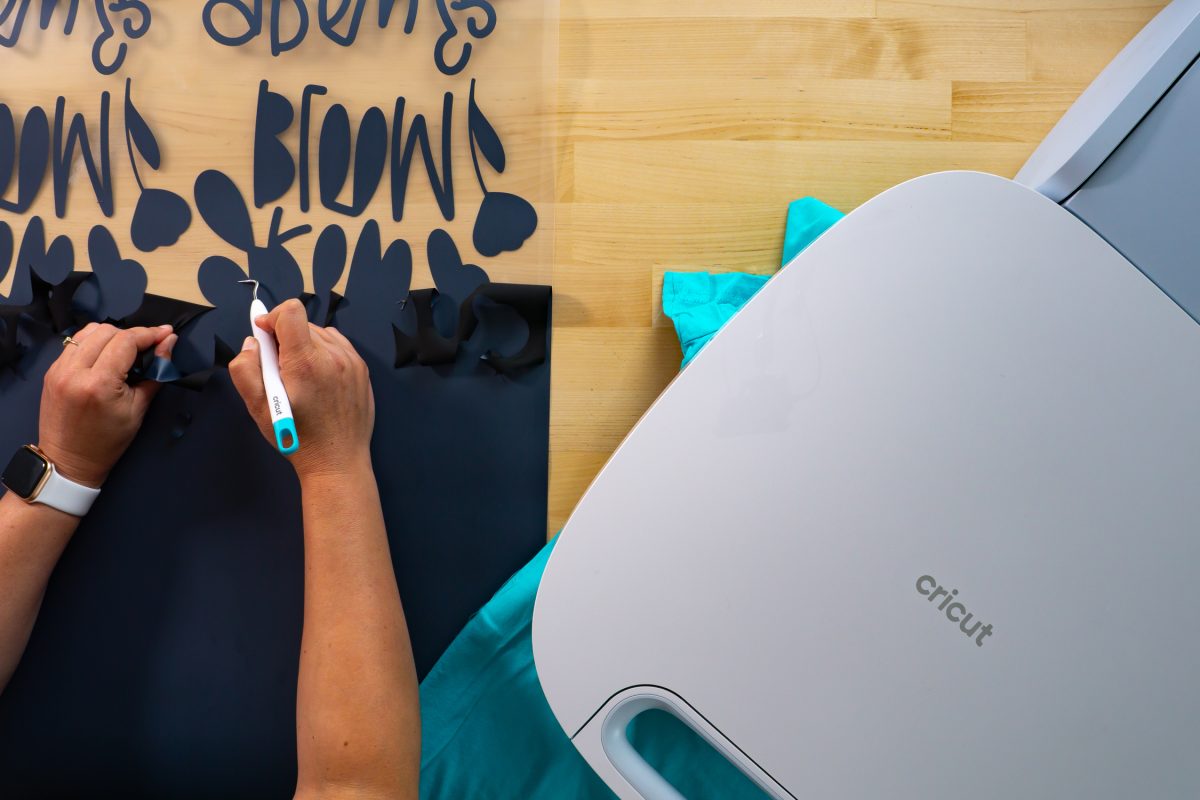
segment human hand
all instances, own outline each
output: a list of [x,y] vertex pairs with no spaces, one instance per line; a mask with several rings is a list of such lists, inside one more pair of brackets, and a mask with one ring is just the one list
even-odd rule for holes
[[[300,446],[289,458],[300,479],[325,474],[346,474],[350,469],[370,466],[369,446],[374,424],[374,400],[367,366],[347,338],[336,330],[310,324],[302,303],[293,299],[283,303],[255,322],[260,328],[275,336],[279,351],[280,374],[294,413]],[[241,352],[228,366],[233,382],[265,438],[274,445],[275,441],[262,376],[258,342],[248,336]]]
[[98,488],[132,441],[142,424],[147,409],[160,384],[147,382],[131,387],[125,381],[139,353],[153,347],[157,356],[168,358],[178,338],[169,326],[121,330],[111,325],[92,323],[73,336],[78,345],[67,344],[45,376],[40,408],[38,445],[63,476],[75,482]]

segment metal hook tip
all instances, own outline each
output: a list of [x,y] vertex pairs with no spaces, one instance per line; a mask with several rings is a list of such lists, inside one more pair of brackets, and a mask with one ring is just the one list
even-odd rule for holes
[[259,289],[259,281],[252,279],[248,279],[246,280],[239,280],[238,283],[241,284],[253,284],[253,295],[252,295],[255,300],[257,299],[257,293]]

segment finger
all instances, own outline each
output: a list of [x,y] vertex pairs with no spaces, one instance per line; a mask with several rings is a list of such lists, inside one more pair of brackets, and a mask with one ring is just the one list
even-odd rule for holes
[[66,366],[73,365],[76,361],[81,349],[81,345],[91,333],[98,327],[97,323],[90,323],[69,338],[75,343],[73,344],[64,338],[62,352],[55,361],[56,366],[60,364]]
[[348,353],[360,359],[361,357],[357,350],[347,337],[335,328],[326,328],[332,339],[345,349]]
[[101,324],[96,322],[90,322],[70,337],[75,342],[74,346],[69,343],[64,345],[64,351],[72,358],[79,355],[83,345],[91,335],[101,328]]
[[155,356],[162,359],[171,360],[173,353],[173,348],[177,343],[179,338],[177,334],[171,333],[160,342],[155,349]]
[[354,348],[346,336],[336,328],[329,327],[324,329],[329,332],[330,335],[345,346],[351,347],[352,350]]
[[82,343],[94,332],[100,327],[100,324],[95,322],[90,322],[72,336],[78,342]]
[[310,334],[315,342],[319,342],[326,346],[340,349],[340,344],[329,334],[328,330],[310,323]]
[[[142,381],[132,389],[134,408],[140,415],[144,415],[151,402],[161,388],[161,384],[156,381]],[[174,347],[178,340],[178,334],[171,333],[155,346],[154,356],[170,361]]]
[[172,331],[169,324],[155,328],[138,327],[119,332],[108,340],[104,348],[94,363],[93,368],[112,375],[125,376],[132,367],[140,352],[157,347]]
[[144,416],[151,402],[160,390],[162,385],[156,381],[151,381],[147,380],[139,383],[130,389],[133,407],[139,417]]
[[265,437],[274,438],[265,416],[267,399],[262,376],[259,348],[254,337],[247,337],[244,342],[242,351],[230,362],[228,369],[233,383],[249,412]]
[[102,324],[95,327],[81,344],[76,348],[78,351],[71,360],[72,365],[76,365],[87,368],[94,364],[106,346],[120,331],[116,327],[106,324]]
[[264,317],[260,317],[256,321],[260,328],[274,335],[279,345],[281,357],[286,353],[301,355],[311,348],[313,343],[306,311],[299,300],[292,299],[281,304]]

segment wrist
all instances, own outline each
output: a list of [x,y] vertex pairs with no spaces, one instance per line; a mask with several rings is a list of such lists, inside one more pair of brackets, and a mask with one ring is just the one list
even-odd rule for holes
[[80,518],[44,504],[26,502],[11,491],[7,491],[0,499],[0,516],[11,519],[15,521],[26,520],[32,528],[40,530],[43,526],[52,525],[64,528],[72,534]]
[[300,460],[293,457],[293,465],[303,490],[310,490],[332,484],[343,485],[346,480],[373,479],[373,469],[369,449],[363,447],[362,451],[340,457],[326,455],[326,457]]
[[56,472],[64,478],[75,483],[91,488],[101,489],[109,471],[99,469],[94,466],[81,463],[79,459],[75,458],[52,443],[48,444],[39,444],[38,447],[52,463]]

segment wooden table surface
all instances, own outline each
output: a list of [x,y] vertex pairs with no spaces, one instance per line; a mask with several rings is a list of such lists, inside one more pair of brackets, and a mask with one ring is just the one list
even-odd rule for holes
[[778,268],[788,201],[811,194],[846,212],[902,180],[943,169],[973,169],[1011,177],[1086,85],[1165,3],[1154,0],[563,0],[560,19],[558,195],[549,531],[557,531],[608,456],[678,370],[680,350],[659,303],[663,270],[771,272]]
[[[666,269],[771,272],[778,267],[788,201],[810,194],[846,211],[905,179],[944,169],[975,169],[1011,176],[1084,87],[1163,4],[1156,0],[560,0],[557,79],[546,71],[534,21],[547,0],[498,0],[506,25],[474,55],[484,103],[506,130],[511,168],[495,186],[537,198],[554,232],[504,259],[501,280],[552,281],[555,293],[549,533],[558,530],[608,456],[677,371],[680,355],[672,329],[659,310],[661,275]],[[189,196],[193,179],[205,167],[225,168],[247,191],[251,175],[248,117],[262,76],[296,102],[306,81],[323,77],[335,90],[325,102],[350,100],[353,109],[387,102],[401,89],[417,109],[438,109],[443,86],[407,76],[430,74],[428,47],[438,33],[435,15],[423,14],[415,37],[367,30],[353,50],[316,40],[279,62],[263,63],[265,41],[232,53],[207,40],[198,26],[197,2],[156,3],[153,34],[131,46],[125,72],[136,76],[136,95],[167,147],[163,171],[143,174],[151,184]],[[87,62],[96,22],[83,13],[74,37],[28,29],[16,49],[0,51],[6,81],[0,99],[20,112],[62,94],[95,126],[101,92],[112,92],[118,115],[125,75],[99,76]],[[196,266],[209,254],[235,255],[203,226],[196,223],[176,247],[141,257],[153,291],[197,301]],[[48,185],[33,209],[83,250],[89,229],[100,217],[77,155],[72,167],[71,215],[56,220]],[[404,228],[388,225],[388,235],[412,236],[417,266],[423,264],[424,233],[442,223],[427,188],[409,198]],[[134,182],[116,139],[113,169],[121,200],[111,226],[126,252]],[[458,240],[469,243],[474,186],[464,177],[459,193],[464,212],[450,227]],[[316,209],[284,221],[319,225],[346,220]],[[366,216],[389,219],[387,192],[379,192]],[[315,235],[295,241],[296,257],[306,266]],[[387,63],[376,82],[347,78]],[[470,177],[469,154],[457,147],[458,174]],[[542,144],[546,129],[554,131],[557,148]],[[19,236],[26,223],[6,215]],[[414,286],[430,285],[422,266]],[[266,210],[254,222],[265,233]],[[530,80],[550,89],[529,92]]]

